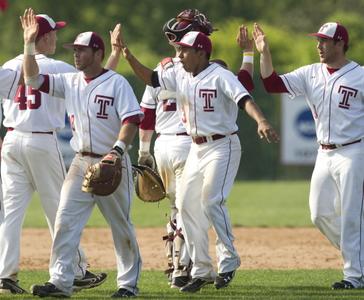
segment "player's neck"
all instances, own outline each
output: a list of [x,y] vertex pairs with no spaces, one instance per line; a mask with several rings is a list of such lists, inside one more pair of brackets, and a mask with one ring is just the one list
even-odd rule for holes
[[333,62],[327,63],[326,64],[327,67],[333,69],[339,69],[346,65],[346,64],[350,62],[349,61],[344,55],[343,57]]
[[204,62],[196,67],[196,68],[192,73],[193,76],[196,76],[204,70],[209,66],[209,61],[207,60],[208,61]]
[[91,66],[83,70],[84,76],[86,78],[94,78],[100,75],[103,71],[103,69],[101,65],[96,65],[98,66]]

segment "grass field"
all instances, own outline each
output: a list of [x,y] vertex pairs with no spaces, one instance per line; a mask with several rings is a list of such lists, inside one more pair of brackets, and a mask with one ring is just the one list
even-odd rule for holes
[[[201,291],[194,294],[186,294],[182,293],[177,290],[169,288],[166,282],[165,276],[160,271],[148,271],[142,272],[141,279],[139,285],[140,290],[139,299],[161,299],[165,300],[170,299],[237,299],[308,299],[312,300],[343,299],[363,299],[363,290],[347,291],[334,291],[329,288],[330,284],[341,276],[340,271],[332,270],[291,270],[287,271],[267,270],[255,270],[253,271],[239,271],[231,285],[227,289],[216,290],[212,285],[204,287]],[[108,279],[103,285],[97,288],[83,291],[72,296],[72,298],[79,299],[110,299],[111,294],[116,291],[115,280],[115,272],[108,272]],[[24,288],[28,289],[33,283],[42,283],[48,279],[48,274],[45,272],[22,271],[20,277],[21,282]],[[32,296],[9,296],[9,298],[0,295],[0,299],[30,299]]]
[[[293,227],[312,226],[309,216],[308,201],[309,181],[246,181],[244,182],[236,182],[228,200],[228,205],[233,225],[238,226],[280,227],[285,226]],[[169,211],[169,201],[166,199],[158,203],[145,203],[135,198],[132,210],[132,220],[136,227],[156,227],[163,226],[167,223]],[[46,224],[37,194],[35,194],[26,215],[25,223],[25,227],[46,227]],[[88,227],[103,227],[107,226],[105,220],[96,207],[88,223]]]
[[[216,290],[212,285],[195,294],[184,294],[167,286],[165,275],[160,271],[143,271],[139,283],[140,293],[139,298],[144,299],[295,299],[363,299],[364,291],[332,291],[329,286],[335,281],[341,279],[342,275],[340,270],[243,270],[238,272],[233,282],[227,289]],[[301,227],[312,226],[309,216],[308,199],[309,181],[278,181],[276,182],[237,182],[228,200],[228,204],[231,215],[232,222],[235,226],[284,227]],[[150,227],[165,226],[169,209],[168,200],[155,204],[146,204],[135,198],[132,213],[133,221],[136,227]],[[81,299],[108,299],[116,289],[115,282],[115,271],[109,271],[109,277],[105,284],[95,289],[75,294],[72,298]],[[36,194],[26,214],[25,227],[46,227],[44,219]],[[25,270],[20,273],[22,287],[29,288],[31,284],[45,282],[48,278],[47,272]],[[88,227],[103,227],[107,224],[96,208],[88,223]],[[10,298],[27,299],[31,297],[16,296]],[[7,298],[0,295],[0,299]]]

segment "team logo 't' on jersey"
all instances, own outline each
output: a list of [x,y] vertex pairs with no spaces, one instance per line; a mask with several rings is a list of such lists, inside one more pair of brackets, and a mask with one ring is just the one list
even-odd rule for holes
[[113,106],[114,102],[114,98],[100,95],[96,95],[94,102],[98,104],[99,104],[99,110],[96,115],[97,118],[106,119],[108,119],[107,107],[109,106]]
[[341,108],[348,109],[350,108],[349,98],[353,97],[354,98],[357,96],[358,90],[345,86],[340,85],[339,88],[338,93],[343,95],[342,101],[340,102],[338,106]]
[[211,100],[216,99],[217,95],[217,90],[215,89],[202,89],[200,90],[199,91],[199,97],[203,99],[204,101],[203,110],[207,112],[213,112],[214,110],[213,101]]

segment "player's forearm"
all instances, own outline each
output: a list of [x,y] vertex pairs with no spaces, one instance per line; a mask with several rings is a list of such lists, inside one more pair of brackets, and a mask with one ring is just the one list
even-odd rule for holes
[[150,147],[152,138],[154,131],[155,130],[149,130],[139,129],[139,150],[145,152],[150,152]]
[[127,124],[123,124],[121,128],[117,139],[124,142],[126,146],[130,145],[133,141],[138,130],[138,125],[135,123],[125,123]]
[[152,78],[153,70],[143,65],[134,55],[130,53],[126,58],[129,64],[133,70],[136,76],[140,78],[144,83],[151,86],[152,84]]
[[23,63],[24,81],[26,85],[31,85],[34,89],[38,89],[41,85],[43,80],[40,78],[38,65],[35,59],[35,55],[33,54],[27,54],[27,50],[26,49],[27,45],[25,45],[25,50]]
[[245,50],[243,56],[242,64],[241,65],[240,70],[244,70],[248,72],[251,77],[253,77],[254,69],[254,54],[253,50],[247,51],[249,50]]
[[120,59],[120,55],[121,55],[120,51],[112,51],[105,65],[105,69],[113,70],[114,71],[116,70]]
[[258,123],[256,124],[258,124],[263,121],[266,121],[266,119],[263,113],[260,109],[258,105],[252,100],[251,99],[246,101],[245,102],[245,110],[248,115]]
[[268,47],[261,53],[260,58],[260,69],[261,75],[263,79],[269,77],[272,73],[274,69],[273,68],[271,54]]

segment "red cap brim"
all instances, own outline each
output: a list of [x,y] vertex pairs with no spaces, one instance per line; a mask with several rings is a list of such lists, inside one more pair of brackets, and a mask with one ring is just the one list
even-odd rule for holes
[[56,28],[57,30],[65,27],[67,24],[65,21],[58,21],[60,22],[56,22],[55,30]]

